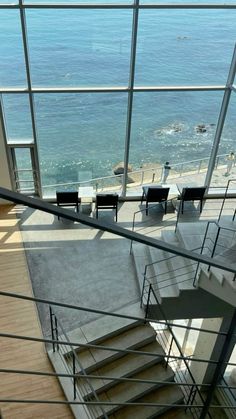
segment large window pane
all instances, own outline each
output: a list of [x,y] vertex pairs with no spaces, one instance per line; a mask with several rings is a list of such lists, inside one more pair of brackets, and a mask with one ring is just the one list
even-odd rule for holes
[[[231,159],[230,154],[232,152],[236,155],[236,137],[235,133],[236,121],[236,93],[232,92],[230,101],[225,122],[218,151],[218,156],[216,161],[216,165],[214,170],[211,182],[211,186],[226,186],[228,181],[232,178],[236,178],[235,158]],[[235,191],[236,188],[236,182],[232,186]]]
[[73,86],[102,85],[128,85],[132,18],[132,11],[126,10],[30,10],[27,13],[27,21],[32,79],[33,84],[50,86],[57,85]]
[[[130,163],[135,170],[145,169],[143,182],[149,182],[153,180],[153,173],[155,182],[161,181],[161,171],[164,163],[169,160],[171,167],[169,178],[175,179],[185,175],[192,180],[192,173],[194,173],[196,181],[200,180],[201,184],[204,180],[207,166],[212,147],[214,135],[222,98],[222,92],[176,92],[156,93],[136,93],[134,97],[134,103],[131,140],[130,157]],[[141,174],[133,176],[131,172],[129,178],[134,181],[142,183]]]
[[236,34],[236,27],[235,23],[236,15],[236,10],[173,10],[168,9],[164,10],[140,10],[138,41],[137,48],[137,55],[136,76],[135,81],[136,85],[202,85],[206,85],[225,84],[226,82],[235,42]]
[[27,139],[32,140],[33,138],[29,100],[28,95],[22,94],[9,94],[7,95],[3,95],[3,103],[5,119],[7,135],[7,139],[8,141],[12,140],[16,141],[17,140],[21,141]]
[[[113,175],[113,168],[116,164],[124,159],[124,149],[125,127],[127,107],[127,94],[102,94],[58,95],[36,95],[36,111],[38,131],[38,141],[42,179],[43,186],[62,183],[84,182],[94,178]],[[49,195],[57,188],[45,188],[43,193]],[[119,187],[119,179],[113,184]]]
[[19,14],[18,10],[0,10],[0,54],[1,58],[0,73],[0,86],[19,86],[26,85],[26,79],[24,59],[22,38],[21,37],[21,30]]

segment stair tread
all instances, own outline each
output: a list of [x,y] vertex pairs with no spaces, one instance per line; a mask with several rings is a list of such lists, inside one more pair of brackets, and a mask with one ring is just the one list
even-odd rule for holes
[[[133,327],[137,322],[137,320],[121,318],[122,317],[113,317],[112,323],[110,320],[110,316],[101,316],[101,317],[88,323],[87,323],[79,328],[75,329],[67,334],[70,341],[77,341],[83,343],[97,343],[104,339],[104,336],[110,337],[123,331]],[[143,313],[140,307],[140,303],[138,302],[122,308],[113,313],[120,314],[126,314],[132,316],[139,317],[143,317]]]
[[[148,355],[128,354],[125,356],[107,364],[100,368],[94,372],[98,375],[113,377],[129,377],[134,374],[160,362],[163,360],[163,356],[157,357],[159,356],[153,357]],[[92,385],[96,392],[100,393],[99,392],[111,387],[113,381],[109,380],[90,379]],[[164,351],[157,341],[155,341],[140,348],[138,348],[142,351],[157,353],[157,354],[164,355]]]
[[[150,326],[146,325],[140,325],[127,330],[120,334],[109,338],[101,342],[102,345],[110,347],[114,347],[120,349],[131,349],[137,348],[156,339],[156,335],[154,330]],[[93,349],[85,349],[78,353],[79,359],[83,367],[87,372],[92,371],[98,367],[111,360],[116,359],[124,355],[125,354],[114,351],[106,350],[101,350],[97,348]]]
[[161,298],[171,297],[175,297],[178,296],[178,288],[174,282],[169,278],[169,267],[167,262],[165,259],[169,256],[166,256],[165,252],[164,252],[160,250],[158,254],[159,256],[157,259],[157,254],[156,249],[152,248],[149,248],[151,259],[152,262],[156,262],[159,260],[160,262],[155,264],[152,266],[153,272],[153,278],[151,279],[151,283],[152,283],[158,287],[158,290]]
[[[151,391],[158,387],[161,387],[161,385],[152,383],[136,383],[124,382],[118,384],[107,391],[99,394],[99,401],[105,401],[109,400],[114,403],[131,402],[144,396]],[[165,369],[164,365],[157,364],[156,366],[148,368],[147,370],[138,373],[133,376],[133,378],[151,380],[172,381],[174,377],[173,371],[169,368]],[[110,406],[108,405],[103,407],[107,414],[111,414],[120,407],[118,406]]]
[[176,386],[166,386],[161,388],[156,389],[144,396],[135,401],[142,403],[152,403],[169,404],[170,406],[166,407],[161,407],[157,406],[153,407],[149,406],[129,406],[121,408],[117,412],[113,413],[113,419],[129,419],[134,416],[137,419],[150,419],[155,417],[159,413],[166,410],[170,409],[172,404],[181,404],[183,399],[183,395],[180,389]]

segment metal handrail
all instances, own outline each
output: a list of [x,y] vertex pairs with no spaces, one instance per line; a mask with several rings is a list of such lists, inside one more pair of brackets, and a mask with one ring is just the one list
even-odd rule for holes
[[[236,182],[236,179],[229,179],[227,183],[227,185],[225,191],[224,197],[223,199],[221,208],[219,213],[218,220],[219,222],[223,211],[224,206],[227,196],[229,188],[230,183],[232,182]],[[234,164],[235,166],[235,161]]]
[[92,218],[81,213],[75,214],[71,211],[67,209],[53,205],[37,198],[32,198],[10,190],[0,187],[0,197],[9,201],[28,206],[32,208],[40,210],[72,221],[81,223],[100,230],[110,232],[116,235],[159,249],[166,251],[173,254],[185,257],[185,258],[201,262],[206,264],[210,264],[215,267],[227,271],[235,273],[235,267],[225,266],[218,261],[212,260],[208,257],[193,252],[164,242],[160,240],[145,236],[139,233],[134,232],[124,228],[116,224],[112,224]]
[[[143,282],[141,296],[141,305],[142,307],[144,293],[145,285],[146,281],[157,277],[157,275],[147,278],[147,272],[149,268],[153,266],[162,262],[165,262],[171,259],[178,257],[181,257],[178,255],[173,255],[162,259],[145,265]],[[184,269],[181,267],[179,268],[174,269],[176,270],[169,270],[160,274],[159,276],[166,274],[170,272],[174,272],[180,269]],[[174,278],[174,277],[170,278],[169,278],[163,281],[158,281],[158,283],[161,282],[168,281]],[[201,247],[198,247],[193,249],[191,250],[194,251],[201,249]],[[186,282],[186,280],[184,281],[180,281],[182,282]],[[194,264],[197,263],[196,261]],[[187,265],[190,266],[192,265]]]
[[[86,181],[71,182],[59,183],[55,184],[43,185],[43,188],[46,189],[56,187],[68,186],[83,185],[106,180],[107,179],[115,179],[120,178],[125,175],[123,174],[119,174],[121,175],[113,175],[94,178],[90,179]],[[158,167],[152,167],[144,169],[131,171],[130,174],[139,174],[140,172],[141,180],[140,185],[144,184],[143,183],[144,173],[149,172],[153,172],[152,178],[150,183],[153,183],[155,179],[155,172],[158,170],[162,170],[162,166]],[[202,162],[210,159],[210,156],[204,158],[181,162],[182,163],[175,163],[170,166],[173,168],[183,167],[185,165],[189,165],[193,163],[199,162],[199,164],[198,168],[194,170],[198,173],[200,172],[201,168]],[[217,155],[216,165],[216,169],[218,166],[218,162],[220,157],[224,157],[228,155],[226,154],[219,154],[221,155]],[[181,170],[179,176],[177,177],[182,177],[183,170]]]
[[[59,325],[63,335],[68,343],[70,343],[70,341],[67,334],[64,329],[60,321],[56,315],[52,310],[51,305],[50,308],[50,319],[52,335],[53,338],[54,333],[52,325],[53,325],[53,320],[52,315],[56,321],[56,327],[57,341],[58,339],[58,325]],[[72,354],[73,366],[73,374],[76,375],[75,366],[75,360],[79,366],[80,370],[82,373],[82,375],[86,375],[86,373],[73,346],[71,344],[70,346],[70,350]],[[89,379],[86,379],[87,382],[94,397],[99,404],[99,400],[100,401]],[[76,383],[76,378],[73,379],[73,383],[74,401],[76,398],[76,394],[78,394]],[[109,418],[101,405],[101,410],[103,414],[105,419]],[[60,344],[57,344],[57,351],[59,352],[60,348]],[[53,351],[55,351],[55,347],[53,343]],[[90,411],[91,415],[92,414],[94,413]],[[95,419],[97,417],[93,415]]]
[[[181,346],[178,341],[172,329],[168,324],[168,322],[164,312],[163,311],[161,306],[155,293],[151,284],[150,283],[149,292],[149,297],[148,302],[146,308],[145,316],[149,317],[148,316],[149,305],[151,302],[151,292],[152,294],[167,325],[167,328],[172,337],[184,363],[190,377],[192,381],[195,386],[196,391],[204,407],[204,399],[199,389],[196,385],[194,377],[190,369],[187,361],[185,360],[187,359],[184,355],[182,351]],[[207,413],[210,419],[212,419],[212,417],[209,411]],[[194,402],[194,399],[191,401]]]

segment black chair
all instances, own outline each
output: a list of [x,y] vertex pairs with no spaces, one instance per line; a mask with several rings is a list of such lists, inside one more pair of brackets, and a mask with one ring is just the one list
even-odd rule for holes
[[202,206],[205,193],[206,189],[206,187],[184,187],[180,196],[181,202],[181,210],[183,215],[184,206],[184,202],[187,201],[192,201],[199,200],[200,202],[200,214],[202,211]]
[[[81,198],[78,197],[78,192],[74,191],[67,191],[61,192],[57,191],[56,193],[57,205],[60,206],[73,206],[76,208],[77,214],[79,210],[79,205],[81,202]],[[58,218],[59,219],[60,219],[59,215]]]
[[101,209],[115,209],[116,220],[117,222],[118,203],[118,195],[116,194],[97,194],[96,197],[95,207],[96,209],[96,218],[98,218],[98,210]]
[[170,188],[165,187],[167,188],[153,186],[149,187],[148,186],[144,186],[143,188],[143,192],[141,202],[142,205],[144,199],[146,199],[146,215],[148,215],[148,206],[149,202],[157,202],[159,203],[164,202],[165,204],[165,215],[167,211],[167,202],[169,191]]

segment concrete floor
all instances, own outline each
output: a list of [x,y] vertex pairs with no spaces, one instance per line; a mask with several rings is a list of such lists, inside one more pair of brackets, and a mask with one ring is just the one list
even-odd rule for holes
[[[129,253],[130,241],[117,236],[65,220],[60,220],[49,214],[23,207],[19,213],[20,225],[35,296],[71,304],[103,310],[114,311],[139,299],[139,293],[132,258]],[[144,211],[137,213],[136,217],[135,230],[141,233],[156,236],[160,235],[161,228],[174,228],[176,217],[173,207],[170,203],[166,216],[160,204],[151,208],[147,218]],[[208,200],[205,205],[201,217],[196,204],[187,203],[184,215],[180,221],[191,221],[216,219],[221,205],[221,201]],[[95,314],[65,309],[56,309],[59,317],[66,331],[70,331],[96,318]],[[132,229],[133,212],[145,207],[139,202],[127,202],[119,205],[118,222],[122,227]],[[39,303],[39,314],[45,335],[49,335],[48,307]],[[114,222],[112,210],[106,210],[99,212],[99,217],[110,222]],[[235,205],[229,202],[223,215],[232,213]]]

